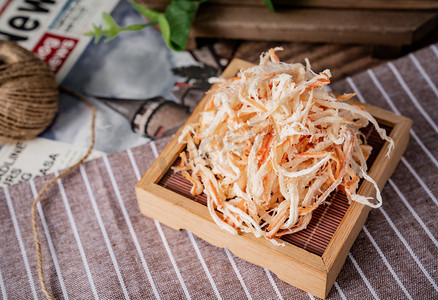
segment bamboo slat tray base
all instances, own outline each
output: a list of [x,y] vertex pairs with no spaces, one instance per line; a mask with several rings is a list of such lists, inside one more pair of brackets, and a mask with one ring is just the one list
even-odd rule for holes
[[[321,205],[314,214],[312,220],[307,229],[295,234],[284,237],[285,247],[275,246],[264,238],[259,239],[250,234],[233,235],[219,228],[211,218],[205,203],[205,195],[193,197],[190,193],[190,184],[169,169],[177,162],[179,154],[186,146],[177,142],[181,128],[135,187],[140,210],[143,214],[177,230],[186,229],[215,246],[227,248],[236,255],[243,259],[272,271],[282,280],[320,298],[325,298],[330,290],[347,257],[348,252],[361,229],[370,210],[368,206],[357,203],[349,205],[344,195],[339,192],[331,194],[330,205]],[[369,142],[374,148],[368,163],[370,164],[369,174],[375,179],[381,189],[393,172],[407,146],[411,124],[411,120],[373,106],[362,104],[373,115],[394,140],[395,146],[390,157],[385,157],[389,144],[381,142],[373,128],[369,126],[364,132],[369,138]],[[226,78],[233,77],[240,69],[250,67],[249,63],[237,59],[232,61],[222,76]],[[196,123],[209,96],[205,96],[186,123]],[[375,192],[371,184],[364,181],[358,190],[361,195],[374,196]]]

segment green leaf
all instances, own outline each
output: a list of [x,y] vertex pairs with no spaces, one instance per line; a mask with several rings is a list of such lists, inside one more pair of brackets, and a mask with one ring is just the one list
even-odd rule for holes
[[180,51],[184,50],[187,43],[191,27],[200,4],[207,0],[189,1],[191,0],[172,0],[170,4],[166,8],[165,12],[161,13],[147,8],[132,1],[131,4],[138,12],[146,17],[151,22],[147,24],[136,24],[125,27],[120,27],[109,14],[105,13],[103,16],[103,24],[100,28],[94,25],[92,31],[86,33],[87,36],[94,36],[96,44],[103,36],[107,36],[105,42],[109,41],[122,31],[131,31],[140,30],[145,27],[150,25],[157,24],[159,25],[163,38],[168,47],[176,51]]
[[191,27],[194,20],[200,3],[199,1],[194,2],[190,1],[178,0],[174,1],[166,8],[165,15],[169,25],[170,35],[170,47],[177,51],[182,51],[185,47],[187,43]]
[[263,0],[266,6],[273,12],[275,12],[275,9],[271,0]]
[[135,24],[124,27],[120,27],[115,21],[109,13],[103,13],[103,23],[100,28],[94,24],[92,26],[94,29],[84,34],[87,36],[94,37],[95,39],[95,43],[98,43],[100,39],[104,36],[106,36],[105,42],[108,42],[118,35],[121,31],[137,31],[142,29],[147,26],[153,25],[155,23],[141,24]]
[[167,20],[164,15],[165,14],[160,14],[160,15],[158,18],[158,24],[160,28],[161,34],[163,38],[163,39],[168,46],[170,48],[171,48],[170,35],[170,28]]
[[199,1],[179,0],[173,0],[166,8],[165,13],[160,13],[133,2],[130,2],[136,10],[150,20],[158,22],[163,38],[168,47],[176,51],[180,51],[184,50],[187,43],[191,27],[196,15],[199,5],[206,0]]

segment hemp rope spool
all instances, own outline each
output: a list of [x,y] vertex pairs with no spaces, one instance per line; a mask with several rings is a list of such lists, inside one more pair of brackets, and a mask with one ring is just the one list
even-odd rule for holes
[[58,87],[55,81],[55,76],[46,63],[39,59],[35,55],[12,42],[6,41],[0,41],[0,144],[11,143],[27,140],[34,138],[50,125],[54,118],[58,108]]

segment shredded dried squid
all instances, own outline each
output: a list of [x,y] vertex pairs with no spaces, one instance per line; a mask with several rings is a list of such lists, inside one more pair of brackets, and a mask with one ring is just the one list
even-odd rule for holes
[[[355,94],[333,95],[327,87],[331,76],[329,69],[317,74],[312,71],[306,59],[306,66],[298,63],[290,64],[280,62],[275,52],[282,48],[274,48],[261,55],[259,65],[241,71],[237,77],[219,82],[210,92],[210,99],[201,115],[198,123],[186,126],[179,137],[179,142],[186,144],[186,151],[181,153],[181,165],[173,168],[192,183],[191,193],[195,195],[206,193],[207,205],[212,218],[219,227],[232,233],[245,232],[252,233],[257,237],[264,237],[278,245],[283,244],[275,239],[305,229],[311,219],[313,211],[324,202],[333,190],[342,189],[350,201],[355,201],[374,207],[380,207],[382,200],[377,185],[367,173],[366,161],[372,150],[359,130],[370,122],[374,125],[381,138],[389,142],[388,156],[393,146],[393,141],[363,107],[346,103]],[[376,200],[356,193],[361,178],[371,182],[376,189]]]

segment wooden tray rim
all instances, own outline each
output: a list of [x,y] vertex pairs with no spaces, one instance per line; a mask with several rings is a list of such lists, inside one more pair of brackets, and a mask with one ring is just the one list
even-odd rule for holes
[[[315,292],[314,287],[298,287],[322,298],[327,295],[337,276],[355,239],[362,228],[368,214],[371,209],[367,206],[355,202],[351,204],[322,256],[314,254],[297,246],[288,243],[283,247],[275,246],[265,239],[255,237],[251,234],[242,233],[236,236],[226,233],[231,238],[223,237],[227,240],[231,240],[231,244],[222,243],[200,232],[202,230],[193,226],[182,226],[178,224],[169,224],[158,216],[152,216],[161,222],[176,229],[187,229],[212,244],[219,247],[227,247],[232,252],[243,259],[272,270],[281,279],[287,281],[274,270],[270,268],[271,263],[261,263],[257,260],[253,260],[244,255],[232,245],[242,243],[253,246],[272,255],[276,255],[310,270],[319,276],[325,277],[326,286],[323,292]],[[178,142],[178,138],[185,125],[197,122],[201,112],[210,97],[208,95],[203,98],[190,117],[174,136],[135,187],[138,200],[142,197],[151,197],[160,200],[162,207],[177,207],[179,212],[184,211],[197,218],[199,222],[214,225],[210,229],[216,235],[223,236],[224,231],[219,228],[210,217],[207,207],[157,184],[177,158],[180,152],[184,149],[185,145]],[[394,156],[392,160],[385,157],[389,144],[386,142],[369,171],[370,176],[378,178],[377,183],[381,189],[392,173],[407,145],[409,129],[412,123],[410,119],[368,104],[360,103],[380,122],[393,128],[390,135],[393,139],[395,144],[391,156]],[[240,70],[254,65],[241,59],[233,59],[221,76],[225,78],[230,78],[236,75]],[[357,192],[365,196],[374,196],[375,192],[371,183],[365,181]],[[151,216],[148,212],[142,211],[147,215]]]

